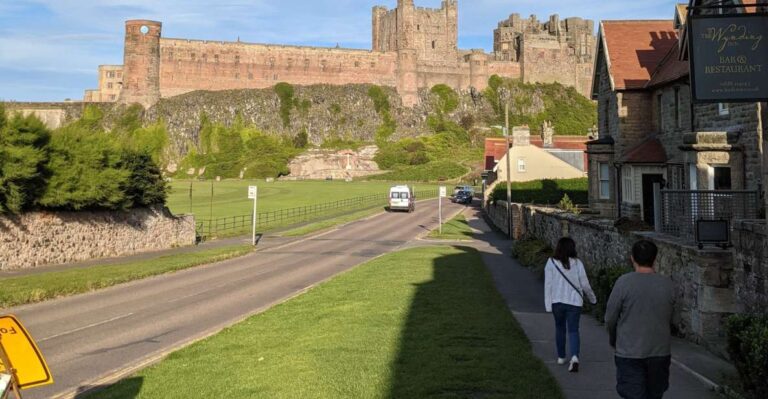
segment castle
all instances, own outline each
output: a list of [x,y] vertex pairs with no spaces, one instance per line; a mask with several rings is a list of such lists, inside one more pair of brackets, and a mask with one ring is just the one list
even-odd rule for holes
[[593,22],[577,18],[569,18],[561,22],[555,14],[547,23],[540,23],[534,16],[524,21],[516,13],[500,23],[494,34],[494,52],[489,54],[482,50],[462,50],[458,48],[458,0],[443,0],[440,9],[417,8],[411,0],[397,0],[397,8],[390,10],[382,6],[374,6],[372,14],[372,50],[364,50],[262,44],[165,38],[161,36],[162,22],[143,20],[125,21],[124,65],[103,65],[99,67],[99,89],[85,91],[84,102],[106,102],[139,103],[146,107],[153,106],[159,99],[198,90],[254,89],[271,87],[281,81],[297,85],[328,84],[373,84],[395,87],[407,107],[419,102],[419,89],[445,83],[457,90],[484,89],[491,74],[520,79],[526,82],[558,82],[573,87],[586,96],[590,94],[595,44]]

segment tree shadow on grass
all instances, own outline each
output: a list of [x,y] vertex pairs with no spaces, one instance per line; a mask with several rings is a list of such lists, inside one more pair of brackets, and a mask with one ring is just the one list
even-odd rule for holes
[[460,251],[435,259],[433,266],[433,280],[418,284],[400,339],[399,351],[392,368],[388,398],[562,398],[558,385],[543,364],[533,356],[528,340],[506,307],[505,303],[494,287],[490,276],[477,250],[467,247],[454,247]]
[[132,377],[120,381],[113,385],[87,386],[83,386],[79,388],[78,392],[75,396],[76,399],[133,399],[138,397],[142,387],[144,378],[142,377]]

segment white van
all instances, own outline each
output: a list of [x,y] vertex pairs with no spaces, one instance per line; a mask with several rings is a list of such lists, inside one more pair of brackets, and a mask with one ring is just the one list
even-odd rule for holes
[[395,186],[390,188],[389,197],[389,205],[388,210],[392,211],[395,210],[404,210],[412,213],[415,209],[415,196],[412,188],[404,185],[402,186]]

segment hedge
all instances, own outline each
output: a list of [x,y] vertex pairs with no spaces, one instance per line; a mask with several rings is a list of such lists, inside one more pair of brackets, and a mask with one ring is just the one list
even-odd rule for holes
[[529,237],[515,242],[512,248],[512,255],[524,266],[532,270],[540,278],[544,279],[544,270],[547,260],[552,256],[553,252],[552,248],[546,242]]
[[[519,203],[529,203],[547,205],[558,204],[566,193],[574,204],[588,204],[588,178],[579,178],[577,179],[568,179],[552,180],[548,179],[525,182],[513,182],[511,186],[512,198],[512,202]],[[502,201],[506,200],[506,193],[507,187],[506,183],[501,183],[495,187],[489,198],[490,201]]]
[[768,315],[731,315],[726,324],[728,340],[728,351],[739,373],[743,391],[750,399],[768,398]]

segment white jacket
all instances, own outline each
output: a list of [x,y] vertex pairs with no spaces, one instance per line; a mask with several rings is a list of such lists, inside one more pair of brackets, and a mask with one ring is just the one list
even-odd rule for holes
[[[560,303],[582,307],[583,303],[582,293],[589,299],[592,304],[596,304],[596,297],[589,283],[583,263],[578,259],[570,258],[570,269],[566,270],[563,266],[560,261],[550,258],[545,267],[545,307],[547,312],[552,312],[552,303]],[[564,275],[581,292],[579,292],[565,280]],[[563,274],[559,273],[558,268]]]

